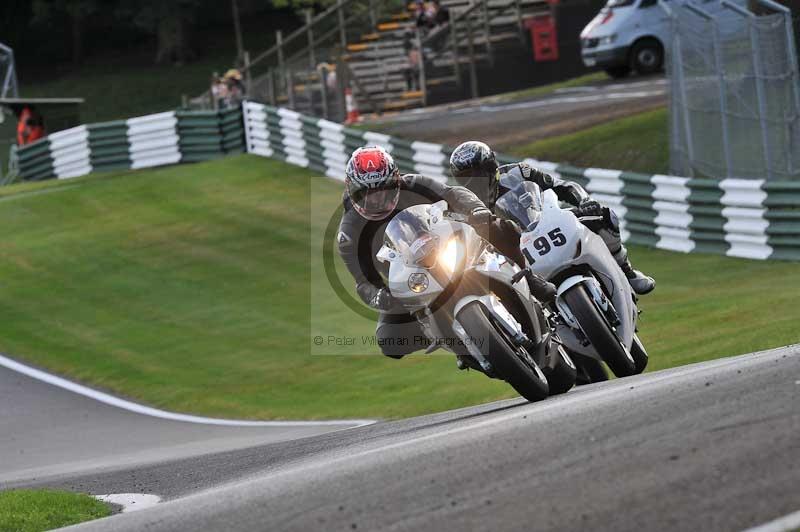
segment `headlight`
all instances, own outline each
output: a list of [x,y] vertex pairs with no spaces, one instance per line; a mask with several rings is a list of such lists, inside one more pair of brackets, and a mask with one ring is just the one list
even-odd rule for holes
[[598,39],[598,43],[600,46],[609,45],[613,44],[615,42],[616,38],[616,34],[613,34],[608,36],[602,37]]
[[426,274],[422,273],[415,273],[410,275],[407,282],[410,289],[415,293],[422,293],[428,288],[429,284],[429,280]]
[[439,259],[441,264],[451,273],[455,270],[457,264],[460,248],[460,243],[457,238],[453,237],[448,242],[445,247],[440,253]]

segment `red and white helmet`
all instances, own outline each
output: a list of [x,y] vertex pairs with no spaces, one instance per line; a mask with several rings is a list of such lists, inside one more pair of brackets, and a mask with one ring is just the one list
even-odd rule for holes
[[369,146],[356,149],[347,163],[346,170],[345,183],[348,195],[355,210],[364,218],[370,220],[382,220],[391,214],[398,205],[400,190],[399,170],[390,154],[383,147]]

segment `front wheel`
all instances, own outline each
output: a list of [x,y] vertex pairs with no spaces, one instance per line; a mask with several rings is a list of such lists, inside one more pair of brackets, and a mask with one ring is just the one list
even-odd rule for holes
[[565,302],[575,317],[584,333],[602,359],[617,377],[623,377],[635,374],[635,363],[632,356],[621,342],[606,319],[595,305],[585,286],[581,283],[569,288],[562,296]]
[[663,65],[664,55],[663,47],[658,41],[651,39],[645,39],[636,43],[631,50],[631,65],[639,74],[644,75],[652,74],[660,71]]
[[521,396],[530,401],[538,401],[546,398],[550,394],[547,380],[528,353],[522,348],[516,345],[506,334],[501,325],[495,323],[483,305],[476,301],[466,305],[458,314],[458,320],[469,336],[474,345],[489,362],[498,376],[510,384]]

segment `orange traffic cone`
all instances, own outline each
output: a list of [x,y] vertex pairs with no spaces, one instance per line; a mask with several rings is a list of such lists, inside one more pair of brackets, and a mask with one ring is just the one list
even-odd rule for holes
[[352,124],[360,121],[360,114],[355,99],[352,94],[352,89],[349,87],[345,89],[345,100],[347,116],[344,124]]

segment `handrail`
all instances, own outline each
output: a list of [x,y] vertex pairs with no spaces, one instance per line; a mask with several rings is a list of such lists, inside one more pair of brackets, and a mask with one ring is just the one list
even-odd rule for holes
[[352,3],[354,0],[338,0],[336,4],[328,8],[324,11],[312,18],[310,22],[302,26],[291,33],[279,44],[277,43],[254,58],[250,63],[247,69],[251,68],[268,57],[275,54],[279,48],[284,47],[302,35],[306,35],[309,29],[314,27],[318,23],[330,15]]

